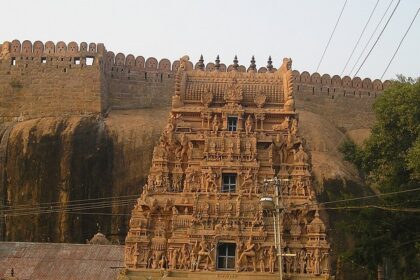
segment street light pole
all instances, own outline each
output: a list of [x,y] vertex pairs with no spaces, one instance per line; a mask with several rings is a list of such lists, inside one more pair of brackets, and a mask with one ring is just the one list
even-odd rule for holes
[[283,278],[283,271],[282,256],[284,255],[281,251],[282,237],[282,233],[281,226],[283,218],[282,217],[284,208],[282,198],[281,182],[286,182],[290,179],[279,179],[276,177],[272,178],[274,179],[264,180],[264,192],[266,192],[267,188],[269,182],[273,183],[274,187],[274,194],[275,198],[274,200],[270,197],[265,197],[261,198],[261,202],[267,207],[270,207],[269,204],[274,204],[274,209],[268,208],[273,210],[274,230],[275,246],[277,250],[277,254],[279,267],[279,279],[282,280]]
[[275,214],[276,218],[275,227],[275,236],[276,242],[277,252],[279,267],[279,279],[282,280],[283,278],[283,268],[282,259],[281,244],[282,240],[281,236],[280,215],[283,212],[280,212],[280,204],[279,197],[281,193],[281,189],[279,192],[280,181],[275,176],[274,180],[275,192]]

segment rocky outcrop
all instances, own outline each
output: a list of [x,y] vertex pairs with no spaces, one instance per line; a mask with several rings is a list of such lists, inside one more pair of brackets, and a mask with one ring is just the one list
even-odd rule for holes
[[[35,119],[15,124],[7,138],[7,148],[4,154],[4,163],[1,172],[4,176],[2,187],[2,193],[7,205],[11,207],[20,207],[21,211],[8,212],[3,226],[4,240],[23,241],[71,242],[83,242],[95,232],[98,226],[116,241],[124,239],[129,216],[125,215],[130,213],[134,199],[122,203],[118,200],[102,201],[104,208],[87,209],[76,206],[79,200],[89,199],[88,203],[99,203],[95,198],[123,196],[131,195],[138,196],[147,175],[153,148],[167,116],[166,109],[160,110],[145,110],[135,113],[126,111],[109,115],[106,120],[94,116],[80,117]],[[97,215],[91,213],[102,213]]]

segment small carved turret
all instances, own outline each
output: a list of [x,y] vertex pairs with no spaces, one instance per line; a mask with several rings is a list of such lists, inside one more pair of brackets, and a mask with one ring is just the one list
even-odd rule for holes
[[256,66],[255,62],[256,62],[253,54],[251,61],[250,60],[250,65],[248,71],[251,72],[255,72],[256,70]]
[[201,70],[204,70],[204,62],[203,55],[201,55],[197,65],[197,68]]
[[220,62],[219,55],[217,55],[215,62],[215,69],[218,71],[220,68]]
[[237,71],[239,66],[237,56],[236,54],[233,61],[233,68],[236,72]]
[[273,69],[271,56],[270,55],[267,62],[267,66],[268,72],[272,72]]

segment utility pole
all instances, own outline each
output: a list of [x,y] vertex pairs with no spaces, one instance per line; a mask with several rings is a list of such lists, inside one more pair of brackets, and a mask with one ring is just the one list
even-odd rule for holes
[[278,179],[276,176],[272,179],[268,179],[264,180],[264,190],[267,191],[267,186],[269,182],[273,183],[274,187],[274,198],[267,196],[263,196],[260,200],[264,210],[274,210],[273,212],[274,228],[275,246],[277,250],[278,263],[279,267],[279,279],[283,280],[283,269],[282,256],[296,256],[296,254],[282,254],[281,248],[282,240],[282,228],[283,214],[284,206],[282,196],[281,182],[287,182],[291,180],[287,179]]

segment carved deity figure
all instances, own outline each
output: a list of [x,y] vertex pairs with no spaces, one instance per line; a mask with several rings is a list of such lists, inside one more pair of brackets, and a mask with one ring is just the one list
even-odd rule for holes
[[[286,273],[291,273],[292,263],[293,265],[293,260],[292,256],[288,256],[286,255],[284,258],[286,266]],[[290,251],[288,247],[285,251],[286,254],[291,254],[290,253]]]
[[238,260],[237,267],[237,271],[241,271],[241,269],[240,265],[243,259],[247,260],[246,261],[246,267],[248,263],[248,258],[251,259],[253,266],[253,271],[256,272],[256,262],[257,264],[256,257],[256,253],[255,246],[256,246],[252,241],[252,235],[248,240],[245,246],[245,249],[241,254]]
[[265,267],[266,267],[265,263],[265,259],[267,258],[268,253],[268,249],[264,248],[260,248],[258,258],[258,260],[260,268],[260,272],[265,272]]
[[201,97],[201,101],[202,103],[206,108],[209,107],[209,106],[213,100],[213,95],[211,91],[209,90],[211,89],[207,89],[204,93],[202,93]]
[[172,252],[170,259],[170,260],[169,264],[172,269],[177,269],[179,255],[179,251],[176,247]]
[[198,270],[199,263],[198,262],[198,250],[199,250],[198,246],[198,242],[197,240],[190,253],[191,268],[190,271],[194,271]]
[[300,273],[302,274],[305,273],[306,263],[307,259],[307,255],[305,251],[303,250],[301,250],[299,254]]
[[284,130],[288,130],[290,126],[290,117],[286,116],[284,120],[279,124],[277,124],[273,125],[273,130],[279,131]]
[[252,131],[253,121],[251,115],[249,115],[246,120],[245,125],[245,129],[246,135],[250,134]]
[[298,131],[298,120],[295,118],[293,118],[291,124],[290,133],[295,136],[297,135]]
[[307,154],[304,150],[302,145],[300,145],[298,151],[296,152],[295,150],[294,155],[294,162],[297,163],[302,163],[306,164],[308,162],[309,158]]
[[212,269],[214,261],[211,255],[211,251],[209,247],[207,242],[205,240],[203,236],[202,239],[200,243],[200,249],[198,252],[198,256],[197,265],[199,265],[204,259],[206,262],[204,268],[204,270],[208,270]]
[[220,126],[220,124],[219,119],[217,115],[215,115],[213,119],[212,126],[212,131],[213,131],[216,136],[219,130]]
[[205,191],[208,192],[213,192],[213,193],[217,192],[218,188],[218,178],[217,174],[211,171],[209,171],[205,173],[205,178],[204,176],[205,181],[205,183],[204,181],[206,187]]
[[[242,181],[241,188],[242,190],[246,190],[245,187],[249,187],[249,191],[248,192],[249,196],[251,196],[251,194],[254,189],[254,177],[252,173],[252,169],[248,169],[245,174],[243,178],[243,183]],[[256,190],[255,191],[256,193]]]
[[284,110],[287,111],[294,111],[294,107],[293,88],[293,74],[291,69],[292,65],[292,60],[289,58],[285,58],[283,59],[283,63],[281,66],[278,71],[282,77],[283,82],[284,102]]
[[193,151],[193,143],[190,141],[188,141],[187,146],[188,146],[187,155],[188,160],[191,160],[192,159]]
[[180,265],[179,269],[184,269],[188,270],[189,268],[190,263],[190,259],[188,249],[186,244],[183,244],[182,249],[181,247],[180,260]]
[[274,273],[275,266],[276,260],[276,252],[274,246],[270,246],[269,251],[268,249],[269,265],[269,271],[270,273]]

